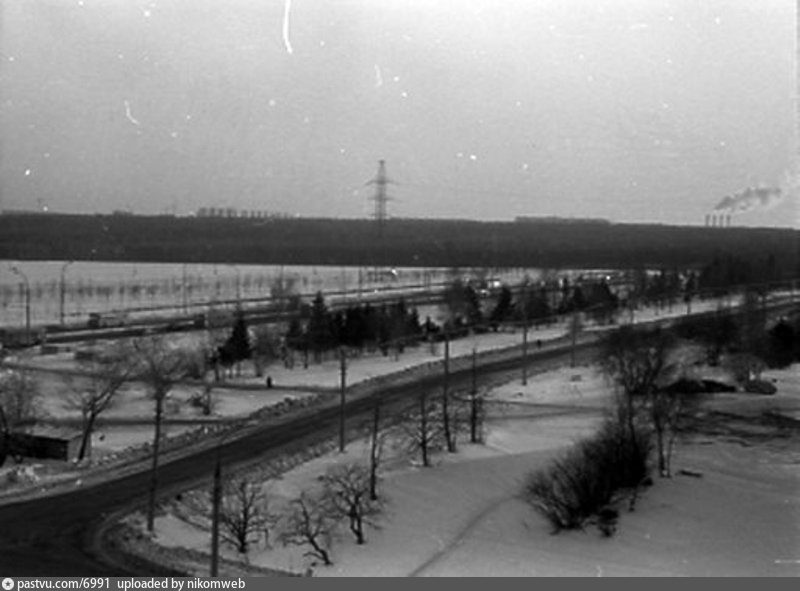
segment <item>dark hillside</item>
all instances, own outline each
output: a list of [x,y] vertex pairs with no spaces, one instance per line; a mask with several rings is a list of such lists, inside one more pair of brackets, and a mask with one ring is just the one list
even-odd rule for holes
[[245,219],[43,214],[0,215],[0,259],[239,263],[275,264],[437,266],[624,267],[666,267],[704,264],[714,257],[729,255],[757,262],[772,253],[780,268],[796,273],[800,232],[786,229],[719,228],[563,222],[484,222],[461,220],[398,219],[387,222],[381,235],[371,220],[321,219]]

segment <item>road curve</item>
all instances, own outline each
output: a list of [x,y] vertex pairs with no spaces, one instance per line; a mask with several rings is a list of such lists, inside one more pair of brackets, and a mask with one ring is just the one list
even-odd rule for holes
[[[120,567],[125,561],[116,559],[111,563],[98,552],[94,540],[107,515],[145,504],[149,480],[147,463],[143,462],[141,471],[107,480],[92,486],[80,487],[43,497],[0,505],[0,573],[13,576],[119,576],[180,574],[167,572],[157,566],[144,563],[131,567]],[[241,437],[225,443],[218,449],[224,466],[239,465],[282,454],[334,436],[338,425],[338,406],[331,405],[285,417],[274,424],[251,430]],[[159,470],[160,494],[167,496],[209,480],[217,449],[213,446],[172,460],[164,460]],[[442,375],[430,375],[412,383],[381,386],[379,394],[386,409],[406,407],[408,398],[424,390],[441,391]],[[562,363],[569,358],[569,347],[559,346],[529,355],[530,369],[541,369]],[[519,355],[511,355],[480,367],[479,383],[485,383],[519,367]],[[358,422],[353,419],[369,413],[374,395],[353,400],[348,403],[347,414],[351,425]],[[471,379],[470,368],[451,372],[450,387],[456,389],[468,387]],[[580,355],[584,358],[590,354],[591,344],[580,346]]]
[[[125,560],[106,561],[96,549],[95,538],[107,515],[143,505],[146,499],[149,476],[146,462],[142,462],[142,471],[117,477],[113,475],[103,482],[33,499],[0,505],[0,574],[15,576],[116,576],[172,574],[154,565],[139,563],[134,567],[118,566]],[[334,404],[317,409],[305,409],[296,414],[248,431],[240,437],[227,442],[218,448],[224,465],[229,467],[275,456],[333,436],[338,424],[339,408]],[[167,496],[210,479],[217,448],[207,447],[182,456],[163,460],[159,472],[160,494]],[[396,408],[424,390],[441,391],[442,374],[425,376],[417,381],[383,385],[372,395],[351,400],[346,407],[350,425],[357,423],[354,419],[371,411],[373,398],[379,394],[385,409]],[[488,383],[519,367],[519,352],[509,351],[506,355],[481,363],[478,379],[479,385]],[[539,351],[529,353],[529,368],[540,371],[561,364],[570,358],[570,346],[556,343]],[[451,364],[450,387],[455,390],[469,387],[471,375],[469,364]],[[596,343],[591,340],[578,345],[578,360],[583,363],[595,355]],[[779,303],[769,307],[797,311],[792,301]],[[710,313],[693,314],[704,317]]]

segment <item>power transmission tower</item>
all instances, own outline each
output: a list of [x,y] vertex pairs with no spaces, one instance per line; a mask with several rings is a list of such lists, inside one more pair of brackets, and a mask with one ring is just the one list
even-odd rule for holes
[[366,185],[375,185],[376,189],[373,197],[371,197],[375,204],[374,217],[377,223],[378,231],[381,235],[387,219],[387,202],[393,199],[387,195],[387,185],[396,183],[387,177],[386,173],[385,160],[379,160],[379,167],[376,177],[366,183]]

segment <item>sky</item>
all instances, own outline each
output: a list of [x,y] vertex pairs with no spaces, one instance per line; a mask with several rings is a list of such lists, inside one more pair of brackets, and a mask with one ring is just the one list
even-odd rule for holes
[[201,207],[232,207],[292,215],[359,218],[371,216],[378,160],[384,159],[390,179],[389,217],[450,217],[507,221],[517,216],[601,217],[615,221],[698,225],[724,198],[760,194],[747,188],[773,188],[775,198],[734,209],[734,225],[800,226],[795,187],[798,168],[797,115],[797,7],[791,0],[266,0],[0,0],[0,208],[79,212],[191,213]]

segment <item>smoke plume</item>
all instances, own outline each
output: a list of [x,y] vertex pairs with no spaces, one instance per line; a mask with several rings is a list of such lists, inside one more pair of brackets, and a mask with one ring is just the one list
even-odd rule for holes
[[714,207],[714,212],[730,214],[746,212],[754,210],[769,210],[784,200],[787,195],[796,193],[800,184],[798,174],[786,173],[780,187],[755,188],[749,187],[735,194],[726,196]]

